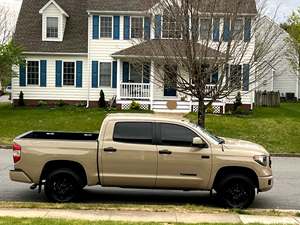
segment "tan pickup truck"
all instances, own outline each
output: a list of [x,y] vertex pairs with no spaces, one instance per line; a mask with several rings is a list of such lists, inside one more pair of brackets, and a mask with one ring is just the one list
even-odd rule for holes
[[87,133],[37,132],[28,132],[16,138],[13,145],[14,170],[10,171],[10,178],[14,181],[32,184],[32,188],[44,186],[45,193],[49,200],[56,202],[67,202],[74,201],[81,190],[86,186],[100,185],[106,187],[165,189],[190,190],[205,190],[210,191],[214,190],[224,206],[234,208],[245,208],[251,205],[255,197],[256,192],[263,192],[272,189],[273,181],[270,155],[262,146],[244,141],[216,137],[200,127],[187,122],[157,117],[153,115],[137,114],[113,114],[106,117],[103,123],[99,134]]

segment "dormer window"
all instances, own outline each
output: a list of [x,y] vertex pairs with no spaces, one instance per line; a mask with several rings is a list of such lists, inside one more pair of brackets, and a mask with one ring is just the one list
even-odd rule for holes
[[112,38],[112,17],[100,17],[100,37],[103,38]]
[[65,29],[67,25],[67,18],[69,18],[69,15],[54,1],[56,0],[49,0],[49,1],[39,12],[42,16],[42,39],[43,41],[47,41],[62,42],[64,38],[64,35]]
[[47,17],[47,38],[58,38],[58,17]]

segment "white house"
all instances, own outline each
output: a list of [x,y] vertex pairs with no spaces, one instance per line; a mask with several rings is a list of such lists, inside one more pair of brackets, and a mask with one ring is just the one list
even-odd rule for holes
[[[100,90],[104,91],[107,100],[115,96],[119,105],[126,109],[133,100],[140,102],[144,108],[148,108],[156,111],[179,112],[188,112],[197,108],[197,101],[190,98],[182,100],[182,95],[175,90],[160,87],[151,80],[151,75],[156,68],[154,62],[149,62],[149,70],[136,72],[125,59],[137,53],[131,48],[134,44],[132,39],[143,38],[145,42],[133,47],[137,50],[145,45],[158,39],[166,39],[166,41],[173,41],[173,39],[164,36],[163,23],[167,23],[162,13],[154,14],[152,9],[142,4],[140,0],[23,0],[14,38],[17,44],[23,45],[26,61],[26,66],[21,66],[18,70],[19,76],[13,79],[12,85],[13,91],[12,98],[15,103],[21,90],[27,103],[35,105],[41,100],[52,103],[61,100],[70,103],[86,102],[89,107],[97,104]],[[229,65],[237,67],[241,74],[242,79],[241,90],[243,97],[242,101],[245,107],[252,108],[254,97],[249,80],[252,80],[248,63],[255,47],[255,40],[251,39],[245,59],[241,65]],[[239,11],[239,21],[244,33],[245,42],[249,42],[251,34],[251,22],[257,14],[255,0],[239,0],[245,2]],[[213,41],[218,42],[221,33],[230,27],[230,21],[224,20],[225,16],[219,7],[218,12],[218,22],[211,34]],[[218,100],[213,104],[216,112],[222,113],[233,103],[234,95],[226,99]],[[230,3],[232,0],[220,0]],[[142,32],[133,32],[138,30]]]
[[[300,99],[300,81],[299,79],[300,75],[295,72],[292,67],[287,57],[287,53],[290,48],[288,45],[287,39],[289,38],[289,34],[283,29],[274,21],[266,16],[261,19],[261,24],[259,33],[262,34],[257,36],[257,40],[258,44],[261,40],[259,40],[267,37],[264,35],[267,31],[269,33],[268,35],[269,39],[273,39],[274,43],[271,47],[271,51],[278,52],[279,57],[275,60],[266,61],[266,71],[264,76],[257,83],[257,90],[264,91],[269,91],[280,92],[281,97],[287,97],[287,95],[293,96],[298,99]],[[269,57],[268,55],[265,57]],[[275,37],[275,39],[272,38]]]

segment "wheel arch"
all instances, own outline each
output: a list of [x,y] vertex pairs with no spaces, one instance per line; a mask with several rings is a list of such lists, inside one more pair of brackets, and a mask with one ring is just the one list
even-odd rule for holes
[[86,172],[83,166],[79,163],[74,161],[64,160],[52,160],[54,161],[49,161],[44,165],[40,178],[40,184],[46,178],[47,174],[48,174],[53,171],[56,170],[64,168],[69,169],[76,173],[82,180],[81,179],[82,183],[83,186],[87,185],[87,177]]
[[237,174],[246,176],[251,179],[256,188],[259,188],[259,182],[258,177],[255,171],[251,169],[246,167],[234,166],[226,166],[228,167],[223,167],[219,169],[217,173],[213,182],[213,187],[214,189],[218,187],[218,185],[226,176],[234,174]]

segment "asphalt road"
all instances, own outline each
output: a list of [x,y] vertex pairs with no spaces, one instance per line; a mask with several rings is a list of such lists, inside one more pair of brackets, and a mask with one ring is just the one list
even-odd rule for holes
[[[208,192],[195,192],[173,191],[151,190],[120,189],[118,188],[106,188],[95,187],[91,188],[86,188],[80,198],[80,202],[85,203],[99,203],[138,204],[159,204],[163,206],[165,204],[173,204],[177,205],[188,204],[196,204],[208,206],[215,206],[216,204],[215,200],[211,199]],[[272,209],[295,209],[300,210],[300,158],[273,158],[273,168],[275,179],[275,184],[273,189],[268,192],[259,194],[251,208]],[[31,201],[36,202],[45,202],[46,200],[44,194],[38,194],[37,190],[32,191],[27,184],[16,183],[9,181],[8,172],[12,167],[12,160],[11,151],[5,150],[0,150],[0,201],[23,201],[27,202]]]

